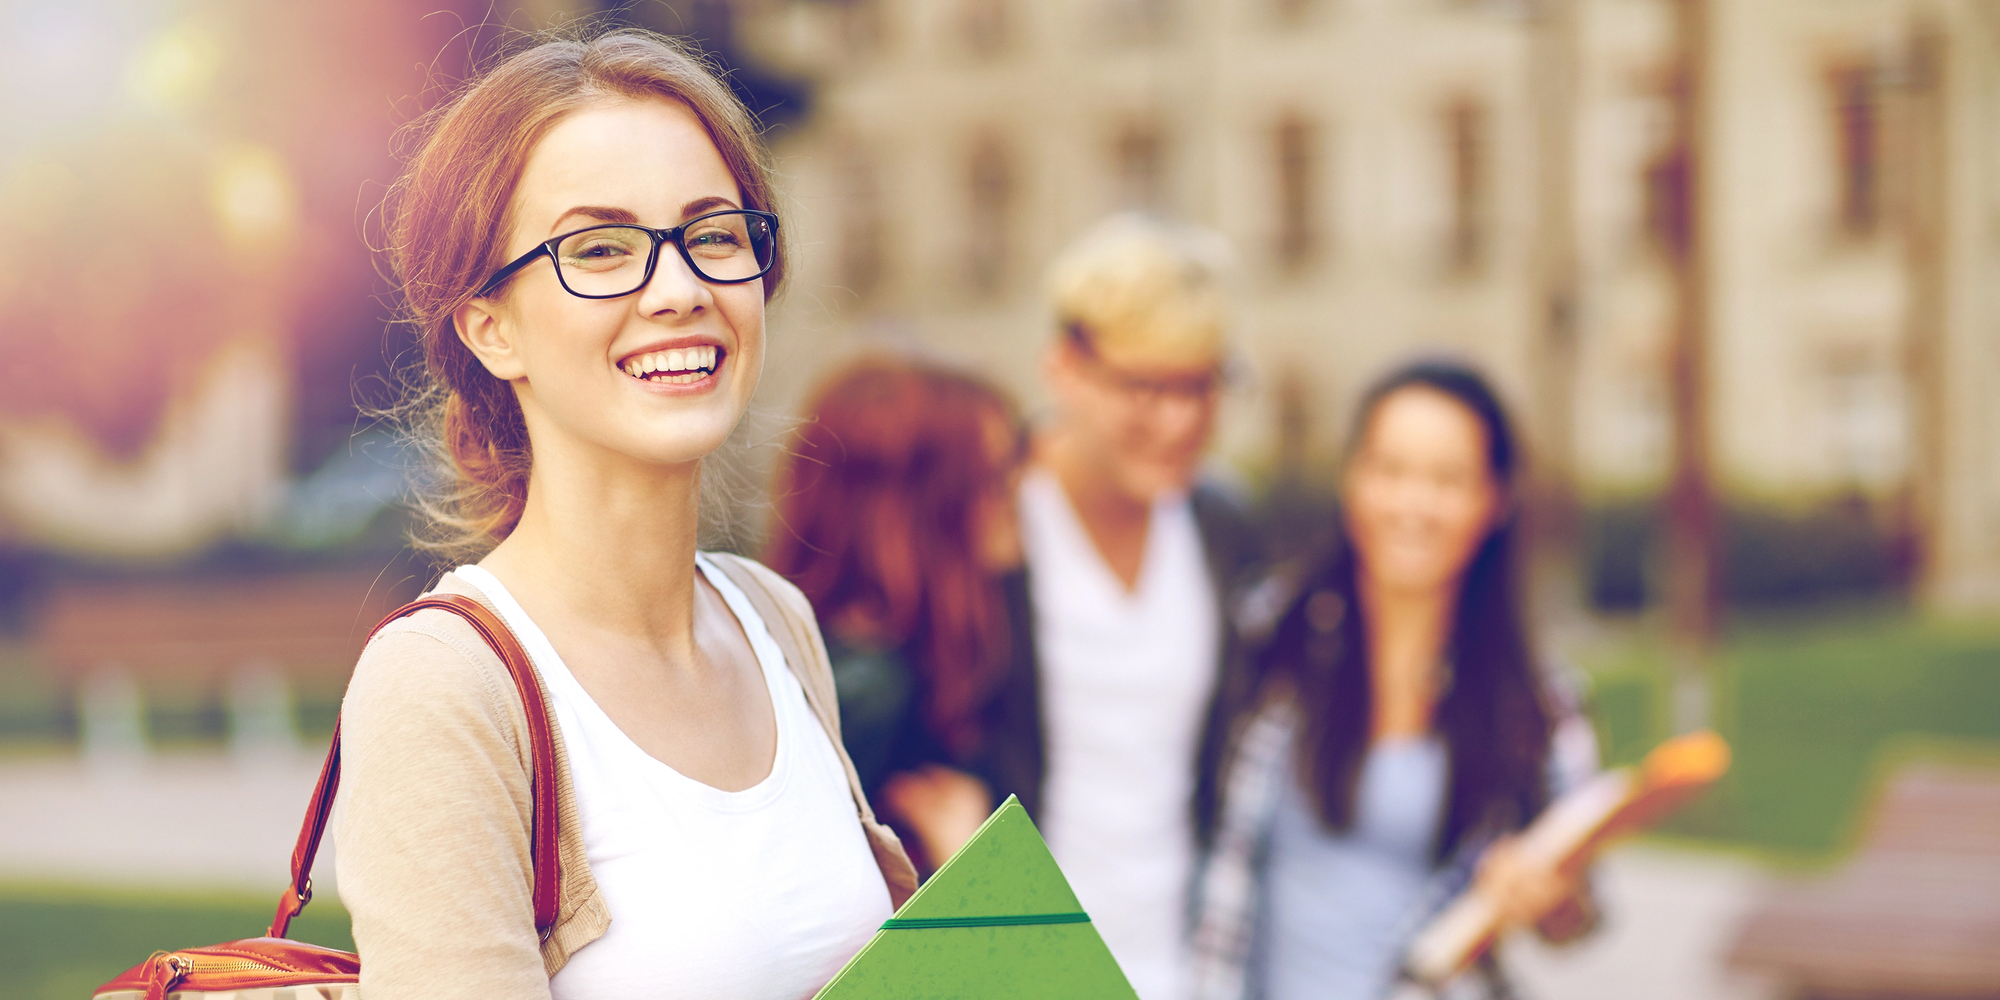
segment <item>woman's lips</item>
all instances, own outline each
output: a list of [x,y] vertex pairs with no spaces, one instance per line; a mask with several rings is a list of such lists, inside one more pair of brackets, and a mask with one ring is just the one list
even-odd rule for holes
[[718,345],[697,345],[689,347],[652,352],[632,356],[621,363],[620,367],[629,377],[656,384],[691,384],[710,377],[718,370],[726,353]]

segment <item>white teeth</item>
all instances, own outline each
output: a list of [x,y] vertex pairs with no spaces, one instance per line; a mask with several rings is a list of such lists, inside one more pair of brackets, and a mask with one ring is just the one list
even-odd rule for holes
[[626,374],[642,380],[675,384],[683,384],[698,381],[713,373],[717,369],[718,349],[713,345],[699,345],[693,347],[639,355],[626,360],[620,367]]

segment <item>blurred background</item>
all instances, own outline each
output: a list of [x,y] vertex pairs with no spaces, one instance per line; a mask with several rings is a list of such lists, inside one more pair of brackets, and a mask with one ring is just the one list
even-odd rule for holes
[[[403,127],[518,32],[596,18],[698,38],[767,126],[799,255],[775,308],[761,406],[792,414],[818,378],[865,350],[913,350],[978,370],[1037,406],[1036,359],[1049,334],[1038,279],[1053,252],[1107,212],[1132,208],[1221,229],[1240,252],[1239,362],[1213,461],[1287,547],[1324,532],[1347,411],[1361,388],[1397,359],[1440,350],[1478,359],[1505,389],[1535,448],[1529,516],[1546,644],[1585,673],[1607,759],[1628,764],[1669,733],[1712,724],[1737,747],[1737,766],[1722,789],[1605,865],[1606,931],[1571,950],[1514,949],[1529,995],[1551,997],[2000,996],[2000,3],[1995,0],[676,0],[672,2],[0,0],[0,554],[0,996],[77,997],[157,948],[253,935],[266,922],[349,668],[371,623],[427,584],[433,569],[402,549],[410,461],[364,410],[389,401],[410,345],[369,240]],[[329,865],[303,936],[347,943]],[[734,544],[755,549],[755,512]]]

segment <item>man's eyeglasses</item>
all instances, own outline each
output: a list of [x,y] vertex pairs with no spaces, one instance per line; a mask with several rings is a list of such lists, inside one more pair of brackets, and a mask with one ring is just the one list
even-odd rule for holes
[[758,210],[728,210],[705,214],[674,228],[657,229],[631,224],[600,225],[562,234],[534,248],[497,271],[476,293],[485,297],[522,269],[545,255],[553,261],[558,280],[567,292],[582,298],[605,299],[629,295],[644,287],[655,271],[661,246],[671,242],[696,276],[713,283],[732,284],[755,280],[769,271],[775,260],[778,216]]
[[1080,325],[1072,324],[1066,330],[1070,343],[1090,364],[1098,378],[1134,404],[1148,407],[1169,399],[1201,403],[1213,402],[1230,380],[1230,370],[1219,365],[1212,369],[1194,374],[1162,377],[1142,374],[1122,369],[1108,362],[1100,355],[1088,334]]

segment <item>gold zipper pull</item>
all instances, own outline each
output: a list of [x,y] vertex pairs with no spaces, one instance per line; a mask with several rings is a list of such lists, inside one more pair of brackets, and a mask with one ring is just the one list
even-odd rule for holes
[[167,1000],[168,993],[192,972],[194,963],[191,956],[174,953],[156,953],[154,957],[154,972],[147,989],[146,1000]]

